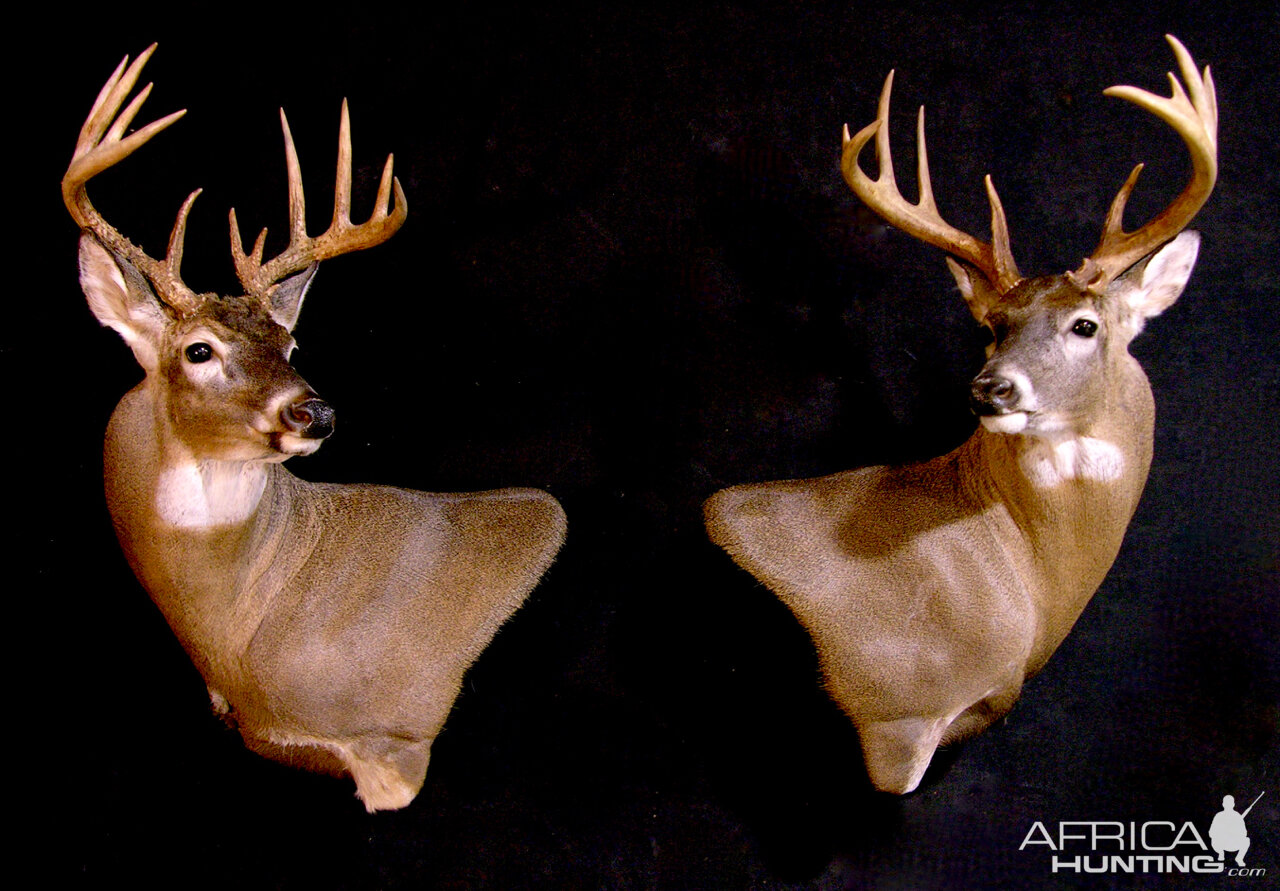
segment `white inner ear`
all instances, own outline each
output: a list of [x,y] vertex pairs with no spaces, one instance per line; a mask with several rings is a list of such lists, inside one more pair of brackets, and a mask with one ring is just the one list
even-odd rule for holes
[[106,251],[94,241],[82,240],[79,260],[80,282],[91,310],[102,324],[116,329],[127,340],[131,340],[127,308],[127,288],[122,273]]
[[980,323],[984,321],[991,308],[997,301],[998,297],[981,277],[972,275],[969,268],[949,257],[944,257],[946,263],[962,295],[976,320]]
[[163,330],[166,321],[163,312],[150,293],[139,294],[131,290],[121,269],[106,249],[90,236],[82,236],[79,256],[80,282],[90,308],[101,324],[118,332],[130,347],[139,363],[148,371],[158,364],[155,341]]
[[288,331],[292,331],[298,321],[303,303],[317,273],[319,264],[314,262],[308,268],[276,285],[269,302],[270,310],[273,319]]
[[126,321],[127,313],[123,313],[126,288],[122,275],[114,264],[95,264],[90,265],[82,264],[80,279],[81,285],[91,309],[102,325],[110,327],[117,331],[128,341],[134,340],[136,336]]
[[1200,242],[1198,233],[1187,230],[1153,255],[1142,271],[1140,282],[1129,297],[1130,304],[1145,318],[1154,317],[1172,305],[1184,290],[1197,258]]

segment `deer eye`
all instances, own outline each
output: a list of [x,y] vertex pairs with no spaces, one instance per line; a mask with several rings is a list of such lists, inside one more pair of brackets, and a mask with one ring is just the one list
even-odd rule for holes
[[1091,338],[1096,335],[1098,328],[1098,323],[1086,318],[1081,318],[1076,321],[1071,329],[1074,334],[1083,338]]
[[184,354],[187,360],[193,364],[197,364],[205,362],[212,358],[213,354],[212,348],[208,343],[200,342],[195,342],[186,347]]

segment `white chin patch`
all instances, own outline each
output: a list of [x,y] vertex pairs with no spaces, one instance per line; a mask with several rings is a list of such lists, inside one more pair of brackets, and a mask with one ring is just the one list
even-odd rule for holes
[[280,434],[277,441],[279,450],[287,457],[311,454],[318,450],[323,441],[322,439],[308,438],[299,437],[292,434]]
[[985,429],[990,432],[1002,434],[1016,434],[1021,432],[1028,426],[1028,413],[1020,411],[1006,414],[985,416],[981,417],[981,422]]

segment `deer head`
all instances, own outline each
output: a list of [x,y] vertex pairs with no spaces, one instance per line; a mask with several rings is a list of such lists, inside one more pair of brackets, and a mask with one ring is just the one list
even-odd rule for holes
[[63,182],[64,202],[81,228],[80,265],[83,288],[98,319],[123,335],[146,372],[145,380],[122,397],[108,423],[103,449],[105,496],[125,556],[205,680],[214,709],[236,727],[251,750],[310,771],[350,774],[368,811],[406,807],[423,785],[433,742],[445,724],[468,667],[527,597],[565,540],[566,514],[552,495],[536,489],[504,488],[475,493],[428,493],[383,485],[312,483],[296,478],[278,462],[314,450],[333,429],[333,412],[288,364],[298,312],[320,260],[386,241],[406,219],[406,199],[387,158],[372,218],[359,226],[350,223],[351,150],[347,107],[342,107],[333,222],[319,238],[307,236],[301,175],[294,144],[283,116],[290,209],[290,243],[280,255],[264,263],[265,230],[246,254],[232,210],[232,253],[243,294],[195,294],[180,276],[185,223],[196,192],[183,203],[164,260],[154,260],[105,222],[84,193],[88,179],[127,156],[180,116],[181,111],[124,136],[151,87],[123,105],[153,47],[131,65],[123,61],[96,99]]
[[[320,260],[379,244],[395,234],[406,218],[407,201],[387,157],[372,218],[358,227],[350,222],[351,142],[347,104],[342,106],[333,220],[325,234],[313,239],[306,234],[304,193],[297,154],[283,109],[281,113],[288,173],[291,242],[280,255],[263,264],[264,228],[249,255],[244,252],[234,209],[230,215],[233,260],[244,294],[223,296],[194,292],[182,280],[180,271],[187,215],[201,190],[194,191],[180,208],[163,261],[153,259],[117,231],[95,210],[86,192],[87,180],[123,159],[186,113],[178,111],[124,136],[151,90],[148,84],[121,113],[121,107],[154,50],[154,43],[130,65],[126,56],[104,86],[82,128],[72,161],[62,181],[63,201],[83,232],[80,244],[80,279],[90,307],[100,322],[121,334],[146,373],[145,385],[165,393],[161,422],[194,460],[282,461],[293,455],[313,453],[334,428],[334,412],[288,363],[295,344],[291,334]],[[387,209],[394,188],[394,209]]]
[[[1122,230],[1123,211],[1143,165],[1136,166],[1112,203],[1097,250],[1075,271],[1047,277],[1024,279],[1013,258],[1005,215],[991,178],[984,179],[992,214],[992,242],[988,244],[950,226],[940,216],[931,190],[922,106],[917,119],[919,202],[910,205],[897,189],[889,146],[888,118],[893,72],[888,75],[881,95],[877,119],[851,138],[845,128],[842,166],[846,180],[866,205],[906,232],[955,256],[946,261],[974,317],[992,332],[987,362],[971,385],[971,404],[987,429],[1001,433],[1023,433],[1051,438],[1065,432],[1084,433],[1108,404],[1108,371],[1127,358],[1127,347],[1147,319],[1163,311],[1179,297],[1194,264],[1200,239],[1195,232],[1181,232],[1208,198],[1216,179],[1217,103],[1209,68],[1201,75],[1183,44],[1168,36],[1187,88],[1171,73],[1172,96],[1166,99],[1127,85],[1109,88],[1105,94],[1128,99],[1170,124],[1189,148],[1194,169],[1190,182],[1168,208],[1132,234]],[[874,135],[880,172],[873,181],[858,166],[859,153]]]
[[[1195,172],[1189,185],[1167,210],[1132,234],[1121,229],[1122,210],[1137,178],[1135,169],[1111,206],[1100,247],[1074,272],[1026,280],[1012,258],[1004,212],[988,176],[993,236],[989,245],[951,227],[940,217],[931,191],[921,112],[918,120],[920,201],[905,202],[894,181],[887,129],[891,74],[882,93],[877,120],[844,143],[844,176],[863,201],[893,224],[956,257],[949,265],[973,315],[993,334],[988,360],[971,387],[971,401],[983,426],[953,452],[911,466],[862,468],[813,479],[739,485],[714,494],[704,509],[709,536],[784,601],[814,638],[829,691],[855,725],[873,785],[902,795],[918,787],[937,747],[983,731],[1014,705],[1026,679],[1042,667],[1065,638],[1115,559],[1143,488],[1151,461],[1154,408],[1150,385],[1126,347],[1146,319],[1168,307],[1183,290],[1196,255],[1199,236],[1182,230],[1206,199],[1216,176],[1216,101],[1208,69],[1201,78],[1185,49],[1170,37],[1191,96],[1175,79],[1172,99],[1162,99],[1128,86],[1110,89],[1173,124],[1191,150]],[[870,180],[858,165],[858,153],[874,134],[880,163],[878,179]]]

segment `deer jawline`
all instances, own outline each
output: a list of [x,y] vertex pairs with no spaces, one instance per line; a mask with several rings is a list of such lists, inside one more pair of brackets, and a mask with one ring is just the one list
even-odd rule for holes
[[1023,432],[1027,427],[1029,419],[1028,411],[1017,411],[1004,414],[982,416],[980,420],[984,428],[990,432],[1002,434],[1015,434]]

